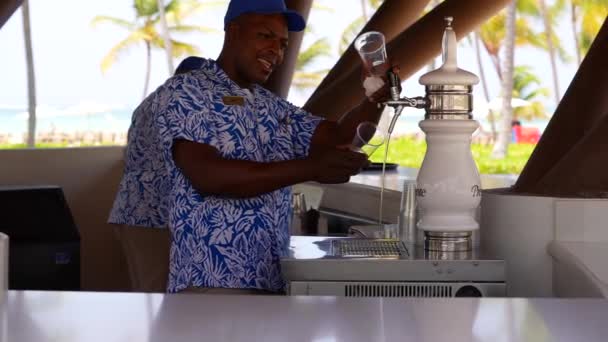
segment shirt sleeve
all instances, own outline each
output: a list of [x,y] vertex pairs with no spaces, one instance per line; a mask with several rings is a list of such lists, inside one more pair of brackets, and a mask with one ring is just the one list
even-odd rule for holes
[[308,155],[312,138],[319,123],[323,121],[323,118],[314,115],[296,106],[286,102],[288,108],[287,121],[291,135],[295,158],[304,158]]
[[212,106],[205,98],[209,97],[204,95],[207,92],[197,80],[191,77],[184,76],[175,80],[168,88],[167,103],[165,107],[157,117],[157,121],[163,141],[171,147],[175,139],[182,139],[198,143],[206,144],[218,148],[218,143]]

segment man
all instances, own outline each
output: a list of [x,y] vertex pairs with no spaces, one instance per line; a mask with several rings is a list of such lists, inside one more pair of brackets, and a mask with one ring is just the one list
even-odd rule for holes
[[199,68],[173,77],[149,96],[135,112],[129,135],[124,176],[110,219],[111,223],[133,226],[168,226],[171,233],[171,246],[167,292],[190,290],[213,292],[282,291],[284,286],[278,259],[287,252],[291,211],[291,185],[302,182],[339,183],[345,182],[367,164],[366,156],[344,148],[351,142],[358,124],[363,121],[377,121],[381,113],[376,102],[389,96],[386,87],[342,117],[339,122],[325,121],[296,107],[260,86],[282,61],[288,42],[288,31],[301,31],[306,26],[303,18],[295,12],[287,10],[282,0],[231,0],[225,19],[225,39],[222,51],[217,61],[205,60]]

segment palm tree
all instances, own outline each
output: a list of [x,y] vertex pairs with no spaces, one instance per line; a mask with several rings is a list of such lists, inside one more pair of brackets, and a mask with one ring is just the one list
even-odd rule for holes
[[168,67],[168,74],[173,75],[174,69],[172,51],[173,50],[171,42],[170,34],[166,18],[164,0],[157,0],[158,13],[160,21],[161,33],[162,38],[165,42],[165,50],[167,59]]
[[31,32],[31,26],[29,6],[29,0],[24,0],[22,6],[23,29],[24,35],[25,48],[27,68],[28,99],[28,128],[27,145],[30,149],[35,147],[36,129],[36,97],[35,74],[33,54]]
[[309,71],[310,66],[320,57],[325,56],[331,56],[331,47],[327,39],[328,38],[322,38],[315,41],[302,51],[299,54],[296,62],[295,71],[292,82],[293,87],[301,91],[314,88],[318,85],[329,70],[327,69]]
[[[160,20],[157,0],[135,0],[134,5],[136,16],[135,22],[109,16],[97,16],[92,20],[92,24],[110,23],[123,28],[130,32],[127,36],[110,50],[102,60],[101,68],[104,73],[118,61],[119,57],[134,46],[143,43],[146,50],[146,69],[143,96],[145,98],[148,92],[151,63],[151,48],[165,49],[165,41],[158,32],[156,27]],[[214,30],[203,26],[181,24],[181,20],[194,13],[193,6],[202,6],[191,1],[172,0],[165,8],[168,32],[200,32],[205,33],[214,32]],[[199,54],[199,49],[194,45],[179,41],[170,39],[173,57]]]
[[503,73],[501,79],[502,106],[501,113],[501,125],[497,139],[492,152],[492,157],[496,159],[502,159],[506,157],[509,142],[511,138],[511,125],[513,113],[512,104],[511,106],[513,83],[514,61],[514,56],[516,40],[516,24],[517,2],[513,0],[507,9],[505,35],[503,44],[505,54],[503,62]]
[[[476,58],[478,66],[480,79],[484,96],[486,103],[489,103],[490,99],[488,84],[485,74],[485,69],[482,61],[480,44],[479,31],[474,31],[473,36],[474,47],[476,54]],[[494,142],[496,139],[496,130],[495,119],[493,113],[489,109],[488,113],[488,120],[490,124],[492,139]]]
[[555,49],[553,45],[553,31],[550,19],[549,18],[549,12],[546,5],[545,0],[538,0],[539,2],[542,17],[543,17],[544,28],[545,32],[548,51],[552,70],[552,74],[554,89],[554,94],[556,106],[559,103],[560,97],[559,85],[557,69],[555,54]]
[[557,68],[556,52],[562,61],[567,61],[569,58],[561,46],[560,41],[555,34],[554,29],[559,18],[566,8],[566,0],[557,0],[550,6],[548,6],[546,0],[519,0],[519,11],[522,15],[526,15],[541,21],[543,26],[544,44],[549,56],[551,66],[555,103],[559,103],[561,93],[559,87],[559,82]]
[[519,120],[524,119],[529,120],[537,118],[546,118],[547,116],[543,104],[539,99],[541,97],[546,97],[549,93],[549,89],[540,86],[542,83],[539,77],[534,74],[531,67],[526,65],[517,66],[515,65],[513,79],[513,98],[519,98],[528,101],[530,105],[514,109],[513,116],[514,120]]
[[571,27],[573,35],[575,46],[577,65],[580,65],[582,60],[581,56],[579,36],[577,30],[577,19],[579,7],[582,0],[571,0],[571,4],[570,8],[571,14]]
[[360,0],[360,2],[362,10],[362,16],[365,22],[367,22],[369,19],[367,12],[367,0]]
[[[297,58],[295,69],[291,85],[298,91],[303,92],[307,90],[316,88],[329,71],[328,69],[309,70],[310,68],[320,57],[331,56],[331,45],[326,37],[323,37],[316,40],[305,48],[301,49]],[[321,11],[334,12],[332,8],[322,5],[317,2],[313,2],[313,7],[311,8],[315,11]],[[305,35],[309,36],[315,34],[314,28],[308,23],[306,28]]]
[[582,59],[582,55],[586,54],[606,17],[608,14],[608,0],[571,0],[571,21],[572,29],[576,50],[577,63],[580,65]]
[[[496,71],[498,77],[502,80],[502,74],[500,53],[506,34],[506,24],[507,16],[504,11],[491,18],[479,28],[478,33],[485,50],[489,56]],[[533,30],[527,18],[523,17],[517,17],[515,24],[515,46],[522,46],[527,45],[539,48],[545,48],[544,42],[540,35]]]
[[369,19],[368,12],[368,7],[375,11],[382,4],[382,0],[361,0],[362,15],[354,20],[343,30],[339,44],[338,49],[339,54],[342,55],[360,32]]

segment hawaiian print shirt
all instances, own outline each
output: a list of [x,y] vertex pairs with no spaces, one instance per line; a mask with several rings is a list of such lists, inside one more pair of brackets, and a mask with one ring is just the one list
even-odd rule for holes
[[[168,226],[172,234],[168,291],[177,292],[189,287],[251,288],[273,291],[283,290],[285,284],[281,274],[279,258],[287,253],[289,242],[289,227],[291,216],[291,187],[284,188],[254,197],[236,199],[198,193],[174,163],[171,152],[174,139],[182,139],[214,146],[225,159],[254,161],[268,163],[307,157],[312,136],[321,119],[289,103],[260,86],[255,86],[249,91],[242,89],[229,78],[213,60],[206,60],[200,69],[171,78],[144,101],[134,114],[126,156],[126,170],[109,222],[148,226]],[[228,95],[237,100],[237,104],[226,101]]]

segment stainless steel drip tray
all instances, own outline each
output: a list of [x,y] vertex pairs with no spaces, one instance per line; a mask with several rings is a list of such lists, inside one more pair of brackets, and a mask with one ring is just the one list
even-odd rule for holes
[[505,261],[478,250],[464,254],[453,254],[449,255],[425,252],[423,248],[393,240],[293,236],[290,240],[289,255],[280,259],[285,281],[444,281],[448,282],[459,281],[505,282]]
[[335,257],[372,258],[397,258],[409,255],[406,247],[403,242],[394,240],[374,239],[336,239],[331,241],[331,255]]

